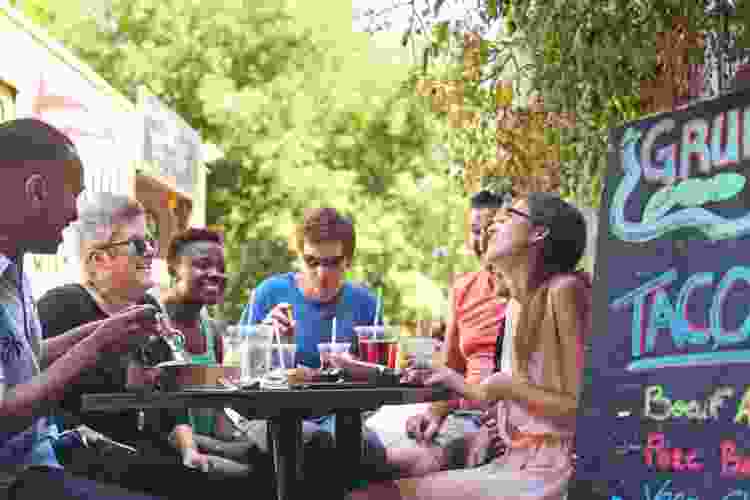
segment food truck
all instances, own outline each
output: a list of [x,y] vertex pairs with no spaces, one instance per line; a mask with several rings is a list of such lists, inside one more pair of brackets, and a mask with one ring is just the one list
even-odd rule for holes
[[609,164],[599,217],[597,258],[595,267],[593,333],[587,344],[585,378],[576,442],[578,484],[589,484],[603,499],[687,499],[722,500],[750,498],[750,196],[747,171],[750,166],[750,88],[674,111],[655,115],[621,126],[611,131]]
[[[15,9],[0,2],[0,46],[13,49],[0,58],[0,120],[29,117],[41,119],[60,129],[74,142],[83,160],[86,192],[105,191],[133,196],[144,204],[152,231],[158,236],[161,249],[154,270],[156,280],[163,287],[168,281],[164,260],[167,243],[174,232],[189,226],[205,225],[206,171],[202,162],[204,148],[199,135],[144,88],[140,90],[138,102],[134,103],[120,94],[90,68]],[[50,288],[79,280],[79,269],[62,244],[57,255],[26,255],[24,266],[31,279],[34,296],[38,298]]]

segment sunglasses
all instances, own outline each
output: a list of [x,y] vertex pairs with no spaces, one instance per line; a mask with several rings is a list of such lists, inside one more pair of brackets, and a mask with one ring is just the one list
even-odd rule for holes
[[145,257],[150,249],[154,253],[158,253],[159,247],[158,242],[151,238],[132,238],[127,240],[109,243],[109,244],[98,247],[98,249],[103,250],[119,246],[128,245],[128,255],[135,257]]
[[339,268],[344,263],[345,257],[341,255],[329,257],[319,257],[308,255],[304,255],[303,259],[306,265],[311,268],[323,267],[332,268]]

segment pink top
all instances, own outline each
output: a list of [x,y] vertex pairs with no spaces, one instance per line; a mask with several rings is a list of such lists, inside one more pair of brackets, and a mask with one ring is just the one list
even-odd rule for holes
[[[534,412],[532,408],[514,401],[499,401],[498,406],[498,427],[503,438],[510,440],[511,435],[517,432],[528,434],[556,434],[562,437],[574,437],[576,419],[575,415],[564,417],[551,417],[540,415]],[[556,335],[554,328],[558,328],[553,314],[548,314],[549,321],[544,323],[542,335],[547,337],[547,348],[550,358],[546,360],[541,350],[533,353],[528,366],[529,383],[543,387],[546,385],[543,375],[543,370],[553,370],[560,367],[562,357],[556,339],[550,337]],[[584,316],[581,320],[582,331],[576,332],[576,358],[580,381],[582,376],[584,364],[584,342],[591,329],[591,284],[587,275],[582,273],[578,275],[585,283],[588,291],[582,299],[585,303],[581,311]],[[558,351],[554,350],[552,346],[558,346]]]

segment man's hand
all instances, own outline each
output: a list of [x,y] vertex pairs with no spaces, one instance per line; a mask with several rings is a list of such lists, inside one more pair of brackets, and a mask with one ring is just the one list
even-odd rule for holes
[[270,312],[267,319],[271,324],[279,333],[280,336],[289,337],[293,336],[295,332],[296,321],[290,320],[290,313],[292,306],[287,303],[280,303],[273,308]]
[[431,442],[441,427],[447,415],[439,414],[431,410],[429,410],[423,413],[409,417],[406,424],[406,431],[408,436],[420,443],[427,443]]
[[161,374],[162,370],[161,368],[151,367],[144,367],[137,363],[131,362],[129,366],[128,365],[126,386],[128,390],[135,390],[153,387],[157,382]]
[[152,305],[141,305],[129,308],[103,321],[92,334],[101,350],[119,352],[126,351],[134,344],[153,335],[161,335],[160,325],[156,317],[158,310]]

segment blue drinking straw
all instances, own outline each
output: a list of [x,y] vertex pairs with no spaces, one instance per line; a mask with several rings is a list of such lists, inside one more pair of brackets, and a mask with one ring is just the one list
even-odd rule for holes
[[374,320],[374,326],[377,326],[381,312],[382,306],[382,287],[378,288],[376,303],[376,308]]

